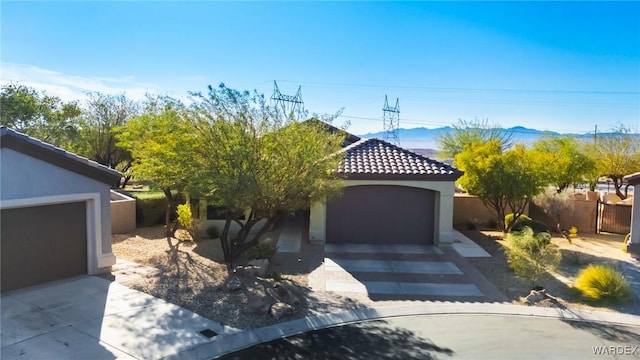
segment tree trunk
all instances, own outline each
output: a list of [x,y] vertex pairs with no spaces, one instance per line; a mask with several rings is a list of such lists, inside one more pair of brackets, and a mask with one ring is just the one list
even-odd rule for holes
[[244,251],[257,244],[261,236],[266,233],[279,217],[278,215],[268,218],[266,222],[254,237],[247,241],[252,227],[262,219],[251,219],[251,215],[245,224],[238,221],[241,227],[241,229],[235,237],[231,240],[228,233],[231,221],[235,220],[228,211],[223,231],[220,237],[221,244],[223,251],[225,260],[233,269],[233,263]]
[[167,237],[172,237],[177,229],[177,221],[175,225],[170,227],[171,223],[170,217],[174,204],[174,199],[171,193],[171,189],[167,187],[163,189],[167,202],[165,213],[165,227],[166,231],[165,232]]
[[220,234],[220,240],[225,262],[231,263],[232,258],[229,247],[228,239],[228,235],[231,222],[233,220],[231,212],[227,210],[225,224],[223,228],[222,234]]
[[626,199],[626,196],[621,192],[622,182],[622,177],[614,176],[611,177],[614,182],[615,192],[617,196],[621,199]]

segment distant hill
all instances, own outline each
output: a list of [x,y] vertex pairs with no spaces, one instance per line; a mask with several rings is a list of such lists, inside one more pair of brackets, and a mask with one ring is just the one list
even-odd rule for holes
[[[400,144],[405,149],[435,150],[439,149],[437,139],[440,134],[452,131],[452,127],[447,126],[438,128],[430,129],[422,127],[408,129],[402,128],[398,129]],[[521,126],[502,129],[503,133],[513,133],[514,143],[523,143],[530,145],[534,142],[541,136],[545,134],[556,135],[572,135],[584,139],[589,139],[593,138],[593,134],[562,134],[550,131],[542,131]],[[362,138],[383,138],[384,132],[378,132],[359,135]],[[611,133],[599,133],[598,136],[604,136],[611,135]]]

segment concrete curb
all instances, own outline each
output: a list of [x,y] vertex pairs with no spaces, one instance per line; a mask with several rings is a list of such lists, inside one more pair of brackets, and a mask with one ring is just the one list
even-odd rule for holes
[[244,331],[228,335],[223,334],[212,341],[164,359],[209,359],[219,357],[258,344],[306,332],[353,323],[387,318],[408,316],[443,315],[491,315],[536,317],[566,320],[605,323],[639,327],[640,323],[640,316],[602,311],[576,310],[518,305],[506,303],[469,303],[447,302],[427,302],[423,304],[372,308],[364,308],[333,313],[310,316],[261,328]]

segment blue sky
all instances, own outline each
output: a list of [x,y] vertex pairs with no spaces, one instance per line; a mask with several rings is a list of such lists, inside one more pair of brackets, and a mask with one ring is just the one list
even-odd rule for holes
[[520,126],[564,132],[585,132],[609,129],[619,123],[640,128],[640,2],[575,2],[441,2],[360,2],[350,3],[316,2],[67,2],[1,2],[1,82],[18,81],[66,99],[81,99],[85,91],[122,92],[140,99],[146,90],[182,97],[189,91],[205,91],[207,85],[223,82],[236,89],[255,89],[270,97],[275,79],[283,93],[293,95],[301,84],[305,107],[311,112],[332,113],[344,107],[344,115],[335,124],[351,121],[350,131],[360,134],[382,130],[382,108],[385,95],[400,99],[400,127],[440,127],[464,119],[485,118],[506,127]]

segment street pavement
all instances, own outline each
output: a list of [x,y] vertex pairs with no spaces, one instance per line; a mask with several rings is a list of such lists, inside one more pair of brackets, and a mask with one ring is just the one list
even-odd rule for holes
[[636,326],[581,321],[544,317],[468,314],[432,315],[396,317],[350,324],[304,333],[258,345],[221,357],[226,360],[237,359],[413,359],[626,359],[640,359],[640,324]]

